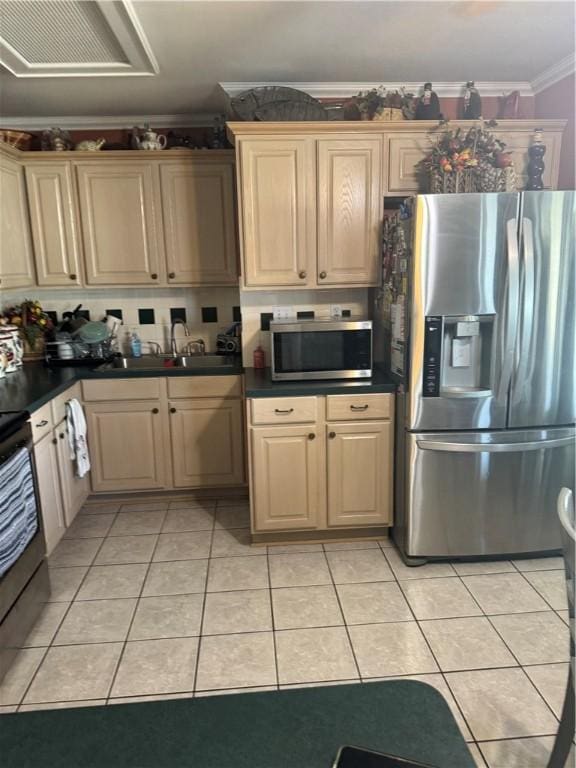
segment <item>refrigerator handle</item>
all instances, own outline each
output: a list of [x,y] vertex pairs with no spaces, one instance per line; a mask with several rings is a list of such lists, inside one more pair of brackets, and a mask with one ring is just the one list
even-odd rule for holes
[[514,364],[516,339],[518,326],[520,274],[519,269],[519,254],[517,234],[517,218],[506,221],[506,231],[508,274],[508,284],[505,331],[504,340],[502,346],[502,361],[500,382],[498,390],[498,397],[499,401],[504,401],[510,382]]
[[528,368],[530,364],[530,350],[534,317],[535,283],[534,248],[533,227],[532,220],[523,217],[522,222],[523,258],[524,276],[522,316],[520,332],[520,344],[518,349],[517,366],[515,374],[516,383],[514,389],[515,394],[514,399],[515,404],[522,399],[524,382],[528,379]]
[[568,446],[574,444],[574,436],[555,438],[548,440],[544,440],[512,443],[464,443],[444,441],[418,440],[417,443],[418,448],[425,450],[460,453],[501,453],[536,450],[546,450],[552,448]]

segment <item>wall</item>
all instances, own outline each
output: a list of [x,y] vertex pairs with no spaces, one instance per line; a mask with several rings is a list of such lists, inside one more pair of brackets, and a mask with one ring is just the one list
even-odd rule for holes
[[535,107],[536,117],[545,118],[566,118],[568,122],[563,135],[560,162],[558,189],[575,189],[575,144],[576,140],[575,129],[575,96],[576,82],[575,75],[572,74],[537,94]]

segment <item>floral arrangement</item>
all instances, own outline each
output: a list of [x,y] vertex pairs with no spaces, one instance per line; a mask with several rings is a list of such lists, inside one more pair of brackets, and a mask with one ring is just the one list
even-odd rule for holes
[[506,152],[506,145],[483,127],[473,127],[464,133],[460,127],[454,131],[446,130],[441,136],[437,138],[432,151],[423,162],[428,170],[438,169],[446,173],[461,171],[487,164],[493,167],[502,169],[511,166],[513,161],[510,152]]
[[0,325],[13,325],[18,327],[23,338],[32,352],[36,349],[39,339],[43,338],[47,331],[52,330],[52,322],[50,318],[42,308],[40,302],[30,299],[26,299],[21,303],[9,308],[4,311],[0,317]]
[[345,115],[347,119],[375,120],[385,109],[394,109],[401,110],[404,119],[413,119],[416,106],[416,101],[412,93],[407,93],[403,90],[387,92],[384,86],[365,91],[361,91],[344,104]]

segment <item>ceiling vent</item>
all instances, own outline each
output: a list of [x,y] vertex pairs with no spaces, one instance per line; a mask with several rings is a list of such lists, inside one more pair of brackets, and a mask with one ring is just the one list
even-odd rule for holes
[[126,0],[11,0],[0,4],[0,63],[17,77],[42,77],[115,76],[153,75],[160,71],[131,3]]

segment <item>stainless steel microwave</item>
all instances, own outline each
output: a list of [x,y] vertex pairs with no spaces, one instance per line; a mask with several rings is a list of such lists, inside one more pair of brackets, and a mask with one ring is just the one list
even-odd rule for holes
[[270,322],[271,340],[271,364],[273,380],[296,380],[369,378],[372,374],[372,321],[352,319],[316,319],[312,320],[290,320],[274,321]]

